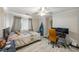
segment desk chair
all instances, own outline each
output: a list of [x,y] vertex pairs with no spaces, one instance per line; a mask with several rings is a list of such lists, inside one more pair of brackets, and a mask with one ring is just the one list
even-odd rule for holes
[[54,29],[48,29],[49,35],[48,34],[48,38],[51,44],[52,42],[53,46],[52,46],[54,49],[54,45],[58,43],[57,42],[58,38],[56,34],[56,30]]

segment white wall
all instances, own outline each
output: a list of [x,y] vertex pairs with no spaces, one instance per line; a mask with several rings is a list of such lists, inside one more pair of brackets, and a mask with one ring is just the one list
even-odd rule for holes
[[12,27],[13,19],[13,15],[11,14],[4,13],[6,12],[2,9],[4,8],[0,8],[0,36],[4,35],[2,34],[2,32],[3,34],[2,29],[9,27]]
[[78,41],[79,44],[79,34],[78,36],[79,32],[79,25],[78,27],[79,23],[79,9],[72,9],[74,10],[69,10],[57,13],[54,13],[53,16],[53,27],[60,27],[65,28],[69,28],[70,34],[69,32],[69,36],[73,38],[74,40]]

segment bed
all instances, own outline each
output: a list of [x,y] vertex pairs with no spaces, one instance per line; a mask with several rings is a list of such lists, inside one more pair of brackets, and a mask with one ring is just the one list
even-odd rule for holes
[[16,47],[15,45],[16,49],[17,49],[27,45],[37,41],[40,41],[40,34],[36,32],[30,31],[28,32],[20,32],[16,34],[11,33],[8,38],[8,40],[15,40],[15,41]]

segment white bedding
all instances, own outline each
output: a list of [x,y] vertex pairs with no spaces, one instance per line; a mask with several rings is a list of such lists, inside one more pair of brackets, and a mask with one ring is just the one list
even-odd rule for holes
[[15,40],[16,46],[16,48],[22,46],[23,46],[32,42],[40,39],[40,37],[39,33],[35,32],[27,32],[29,33],[25,32],[27,33],[22,33],[19,35],[15,34],[12,36],[8,38],[11,40]]

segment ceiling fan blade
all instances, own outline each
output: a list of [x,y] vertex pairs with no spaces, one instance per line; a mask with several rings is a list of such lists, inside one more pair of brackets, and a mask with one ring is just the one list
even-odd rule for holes
[[32,14],[38,14],[41,10],[41,6],[37,11]]
[[26,13],[26,15],[31,15],[27,13]]

